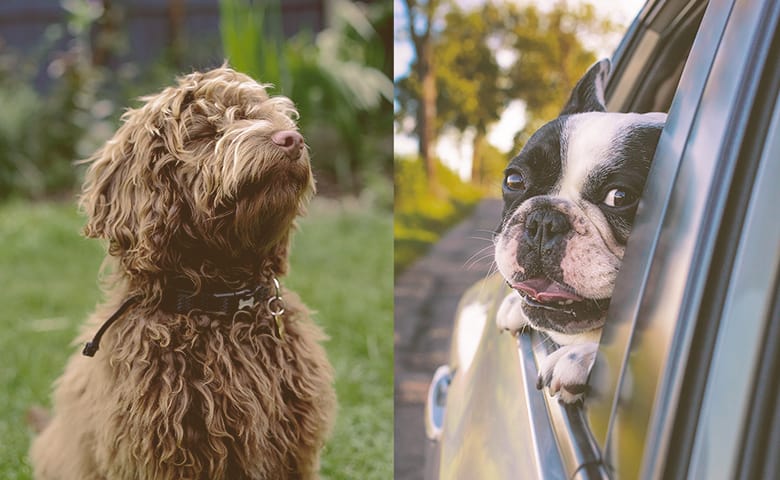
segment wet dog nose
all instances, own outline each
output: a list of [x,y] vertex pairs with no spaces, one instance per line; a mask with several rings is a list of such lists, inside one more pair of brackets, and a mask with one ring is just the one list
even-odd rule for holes
[[302,136],[297,131],[291,130],[278,131],[272,135],[271,140],[285,152],[290,158],[295,159],[299,158],[304,141]]
[[538,248],[541,253],[546,254],[551,253],[557,243],[561,241],[570,230],[571,226],[566,216],[561,211],[550,209],[540,209],[530,212],[526,218],[525,227],[525,231],[527,238],[530,243]]

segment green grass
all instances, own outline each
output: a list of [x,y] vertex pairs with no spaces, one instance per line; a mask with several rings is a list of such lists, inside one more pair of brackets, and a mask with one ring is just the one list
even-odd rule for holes
[[[336,384],[340,405],[336,428],[322,458],[323,478],[387,479],[392,477],[392,433],[393,415],[392,392],[392,236],[390,215],[370,210],[315,202],[294,240],[291,275],[283,282],[286,287],[296,290],[310,307],[316,311],[316,319],[331,337],[326,346],[336,371]],[[71,344],[80,324],[98,301],[97,273],[103,256],[100,242],[81,238],[79,234],[83,221],[70,205],[10,203],[0,207],[0,329],[0,436],[0,479],[30,479],[31,473],[26,457],[31,436],[24,420],[25,411],[33,404],[48,405],[51,382],[60,374],[66,359],[75,349]]]
[[467,216],[483,195],[480,188],[461,181],[454,172],[440,165],[438,169],[439,192],[434,192],[429,188],[424,172],[422,162],[418,159],[403,159],[397,158],[395,162],[394,249],[394,266],[396,275],[426,252],[440,237],[443,232]]

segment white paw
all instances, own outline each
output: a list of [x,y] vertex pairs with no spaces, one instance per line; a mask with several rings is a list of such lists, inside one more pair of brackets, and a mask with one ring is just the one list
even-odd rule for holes
[[550,396],[558,394],[561,401],[568,404],[575,403],[583,399],[587,389],[588,376],[593,365],[598,348],[598,343],[590,342],[562,346],[557,350],[551,353],[542,363],[539,370],[539,375],[536,388],[541,389],[546,385],[550,387]]
[[496,324],[500,330],[508,330],[513,333],[520,331],[524,327],[529,325],[521,307],[522,302],[522,298],[519,293],[513,290],[503,300],[496,314]]

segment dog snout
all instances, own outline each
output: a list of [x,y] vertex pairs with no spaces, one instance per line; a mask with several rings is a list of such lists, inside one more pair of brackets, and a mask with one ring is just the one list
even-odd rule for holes
[[284,151],[286,155],[292,159],[297,159],[300,155],[304,142],[302,135],[296,131],[292,130],[285,130],[274,133],[271,138],[272,142],[278,146]]
[[526,218],[525,227],[525,234],[529,242],[539,249],[540,253],[549,254],[553,249],[565,236],[572,229],[569,221],[565,214],[557,210],[548,208],[531,211]]

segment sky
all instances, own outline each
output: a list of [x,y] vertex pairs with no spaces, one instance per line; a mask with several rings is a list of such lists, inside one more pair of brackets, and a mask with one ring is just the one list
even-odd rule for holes
[[[437,153],[445,164],[460,174],[462,178],[467,179],[470,173],[471,145],[471,136],[468,132],[461,136],[446,131],[440,138],[437,147]],[[522,124],[518,125],[517,119],[524,117],[522,103],[515,101],[508,105],[500,120],[488,131],[488,141],[503,152],[509,153],[515,133],[522,128]],[[646,0],[590,0],[601,15],[609,18],[618,23],[628,26],[644,4]],[[407,76],[414,55],[412,45],[397,36],[394,42],[394,79]],[[417,142],[416,138],[396,133],[394,140],[394,149],[397,154],[405,155],[417,153]],[[621,37],[617,34],[613,39],[588,45],[596,51],[599,57],[610,57]],[[394,0],[394,12],[396,27],[406,24],[405,2],[401,0]],[[454,0],[464,9],[474,8],[485,3],[485,0]],[[543,8],[561,0],[527,0],[519,3],[534,3]],[[569,4],[578,4],[583,0],[569,0]]]

